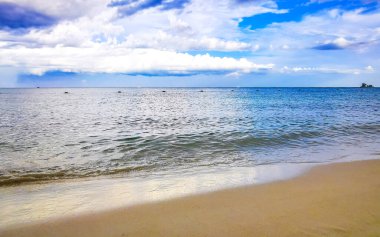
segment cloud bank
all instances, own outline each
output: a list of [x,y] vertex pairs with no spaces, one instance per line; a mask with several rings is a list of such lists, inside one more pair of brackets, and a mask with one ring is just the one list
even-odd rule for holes
[[59,71],[81,73],[118,73],[132,75],[186,75],[190,77],[196,75],[224,74],[234,79],[252,73],[282,74],[289,75],[302,73],[331,75],[342,74],[352,75],[363,74],[372,74],[377,75],[380,64],[378,57],[380,53],[380,11],[378,1],[357,1],[350,4],[345,1],[313,1],[307,0],[285,1],[263,0],[252,1],[230,0],[59,0],[52,1],[37,0],[2,0],[0,4],[0,68],[8,68],[23,73],[42,75],[50,71]]
[[11,66],[15,66],[23,69],[24,73],[28,73],[41,75],[49,71],[60,71],[82,73],[117,73],[136,74],[181,75],[201,73],[229,73],[233,72],[248,73],[272,69],[273,64],[256,64],[243,58],[238,59],[223,57],[213,57],[207,54],[201,55],[192,55],[185,53],[178,53],[171,51],[165,51],[153,49],[134,49],[102,47],[98,48],[84,48],[79,51],[73,47],[56,47],[54,48],[29,48],[5,49],[0,52],[0,65]]

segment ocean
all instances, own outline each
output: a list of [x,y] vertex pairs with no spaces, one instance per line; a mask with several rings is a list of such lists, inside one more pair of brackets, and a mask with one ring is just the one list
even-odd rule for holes
[[[0,89],[0,207],[2,211],[0,226],[27,220],[38,220],[59,213],[73,213],[89,203],[86,210],[102,203],[107,208],[106,198],[116,198],[118,203],[129,203],[128,198],[135,200],[156,200],[168,194],[189,193],[236,185],[254,183],[256,179],[271,180],[266,176],[287,177],[295,165],[315,164],[363,159],[377,159],[380,155],[380,89],[375,88],[130,88],[38,88],[32,89]],[[288,167],[279,172],[277,167]],[[92,200],[102,197],[98,203]],[[44,212],[35,213],[37,209]]]

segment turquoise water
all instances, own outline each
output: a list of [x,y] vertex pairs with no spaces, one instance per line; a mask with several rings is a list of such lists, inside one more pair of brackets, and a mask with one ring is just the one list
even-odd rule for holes
[[0,89],[0,186],[19,185],[32,182],[49,181],[78,178],[109,177],[149,177],[156,174],[162,175],[179,173],[190,175],[205,171],[241,167],[254,167],[260,165],[292,163],[320,163],[364,157],[378,158],[380,151],[380,90],[376,88],[369,89],[351,88],[134,88],[83,88],[47,89],[40,89]]

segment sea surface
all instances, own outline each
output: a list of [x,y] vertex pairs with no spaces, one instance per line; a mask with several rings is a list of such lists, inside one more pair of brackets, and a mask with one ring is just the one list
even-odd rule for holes
[[[79,207],[89,200],[88,193],[82,191],[87,188],[80,181],[86,181],[89,188],[94,181],[92,199],[102,192],[112,197],[103,187],[135,183],[134,188],[128,187],[129,192],[154,194],[172,191],[174,186],[191,189],[190,181],[198,176],[197,185],[206,189],[219,182],[219,186],[242,182],[249,183],[248,177],[252,168],[263,167],[286,166],[292,164],[311,164],[363,159],[380,158],[380,89],[374,88],[185,88],[38,88],[32,89],[0,89],[0,194],[0,206],[7,215],[15,214],[11,219],[31,215],[33,210],[30,200],[38,201],[40,207],[60,191],[77,190],[76,194],[66,195],[84,197],[71,208]],[[153,189],[140,190],[146,180],[157,182]],[[62,200],[57,199],[46,212],[54,213]],[[102,184],[105,179],[112,183]],[[124,189],[119,186],[112,191]],[[68,211],[66,205],[61,211]]]

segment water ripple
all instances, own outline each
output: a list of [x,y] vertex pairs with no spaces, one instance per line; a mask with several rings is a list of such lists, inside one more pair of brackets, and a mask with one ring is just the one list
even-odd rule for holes
[[117,89],[70,89],[70,96],[62,96],[63,89],[0,89],[2,96],[0,103],[1,116],[0,123],[0,160],[2,164],[0,171],[0,185],[12,185],[29,182],[88,177],[95,177],[101,175],[147,175],[156,171],[174,171],[192,172],[193,168],[228,166],[250,166],[286,162],[324,162],[344,157],[348,147],[355,147],[353,154],[363,152],[377,154],[380,135],[380,89],[364,90],[349,88],[339,90],[323,88],[319,89],[306,88],[258,89],[251,88],[229,89],[207,89],[201,96],[196,89],[165,89],[168,93],[161,93],[161,89],[123,89],[124,93],[120,95],[116,93]]

